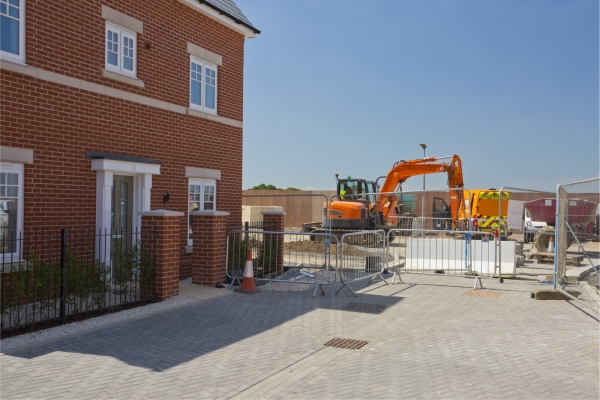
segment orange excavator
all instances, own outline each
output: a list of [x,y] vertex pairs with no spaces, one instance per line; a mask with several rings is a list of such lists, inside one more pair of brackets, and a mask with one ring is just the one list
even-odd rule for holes
[[[461,160],[458,155],[454,155],[450,162],[439,162],[440,158],[431,157],[413,160],[403,160],[396,162],[389,172],[379,191],[376,183],[362,179],[337,179],[337,195],[340,201],[330,201],[324,204],[324,217],[322,223],[304,225],[302,230],[317,233],[331,232],[337,236],[350,232],[366,230],[382,229],[387,230],[397,228],[401,212],[397,194],[399,186],[409,178],[413,176],[446,172],[448,176],[448,188],[458,190],[452,191],[450,208],[453,228],[459,228],[459,211],[463,204],[462,200],[464,184],[463,180]],[[327,225],[326,216],[329,216],[329,224]]]

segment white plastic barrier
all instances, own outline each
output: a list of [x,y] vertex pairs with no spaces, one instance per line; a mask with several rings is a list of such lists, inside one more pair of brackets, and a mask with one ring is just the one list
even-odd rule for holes
[[[406,241],[406,250],[404,270],[408,272],[435,272],[448,274],[490,276],[494,275],[495,269],[495,250],[496,244],[494,240],[470,240],[450,238],[428,237],[408,237]],[[504,241],[501,247],[502,256],[501,270],[503,277],[516,276],[515,249],[515,243],[510,241]]]

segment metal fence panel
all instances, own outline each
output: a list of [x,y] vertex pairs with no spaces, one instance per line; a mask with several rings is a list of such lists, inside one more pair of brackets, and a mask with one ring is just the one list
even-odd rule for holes
[[555,265],[554,288],[558,290],[592,310],[597,314],[600,312],[600,290],[598,269],[600,265],[600,234],[599,230],[600,214],[600,178],[586,180],[562,185],[558,185],[556,197],[556,237],[555,244],[556,250]]
[[[1,242],[2,249],[18,249],[20,256],[0,255],[2,271],[0,284],[1,324],[2,332],[44,322],[55,322],[64,323],[71,316],[121,307],[128,304],[152,300],[152,287],[156,272],[155,231],[129,231],[95,232],[91,230],[63,230],[59,231],[22,233],[17,236],[4,235]],[[102,250],[100,255],[97,248]]]
[[[402,267],[401,271],[411,273],[428,273],[490,277],[496,274],[498,238],[491,234],[465,231],[411,230],[391,230],[389,234],[396,237],[390,241],[388,248],[390,262],[387,267],[392,268]],[[516,276],[516,263],[517,243],[510,241],[506,241],[501,250],[504,256],[501,267],[503,275],[512,277]]]
[[260,284],[279,283],[315,285],[314,295],[318,287],[322,289],[322,285],[330,285],[336,282],[336,271],[338,263],[338,240],[334,235],[296,232],[285,232],[265,231],[261,232],[237,230],[229,233],[227,237],[227,249],[226,274],[232,286],[241,282],[245,268],[247,251],[251,249],[254,278]]
[[360,280],[370,278],[370,282],[377,276],[387,284],[388,283],[382,275],[385,269],[386,261],[386,236],[384,230],[375,230],[373,231],[364,231],[344,234],[341,239],[341,248],[339,254],[340,259],[339,272],[341,282],[343,285],[336,293],[337,295],[345,286],[356,295],[354,291],[348,284]]

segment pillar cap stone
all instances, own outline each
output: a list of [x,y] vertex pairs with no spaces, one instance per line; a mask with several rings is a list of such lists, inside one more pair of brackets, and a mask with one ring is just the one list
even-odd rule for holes
[[212,210],[205,210],[201,211],[193,211],[189,213],[192,216],[229,216],[230,214],[229,212]]
[[176,217],[174,216],[180,217],[184,216],[184,213],[175,211],[159,209],[159,210],[142,211],[138,213],[138,215],[143,216],[157,216],[172,217]]

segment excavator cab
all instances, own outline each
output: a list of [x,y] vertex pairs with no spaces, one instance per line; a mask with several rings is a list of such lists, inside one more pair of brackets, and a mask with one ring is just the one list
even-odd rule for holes
[[452,229],[452,219],[450,208],[444,199],[438,197],[434,197],[433,202],[433,208],[432,213],[434,221],[434,230],[448,230]]
[[375,202],[376,198],[376,191],[374,182],[361,179],[339,179],[337,182],[337,194],[341,201],[350,201],[364,203],[365,205],[369,205]]

